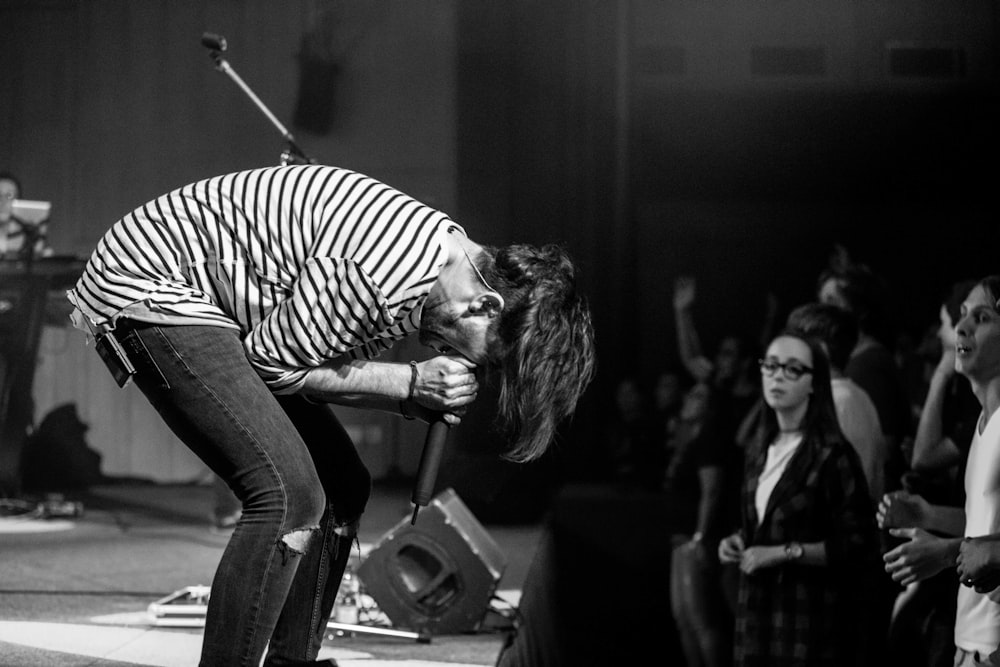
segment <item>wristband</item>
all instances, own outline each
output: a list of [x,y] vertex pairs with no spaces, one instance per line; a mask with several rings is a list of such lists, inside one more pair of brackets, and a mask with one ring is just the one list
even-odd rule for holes
[[410,361],[411,375],[407,398],[405,399],[408,401],[413,401],[415,387],[418,375],[417,366],[417,362],[413,361]]
[[406,410],[406,404],[412,401],[418,374],[416,361],[410,361],[411,377],[409,385],[407,399],[399,401],[399,410],[401,415],[408,420],[413,420],[414,416],[410,415]]

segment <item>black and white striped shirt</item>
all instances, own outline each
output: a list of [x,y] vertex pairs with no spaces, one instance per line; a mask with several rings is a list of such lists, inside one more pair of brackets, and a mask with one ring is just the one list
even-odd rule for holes
[[118,317],[164,324],[211,325],[239,329],[250,361],[275,393],[295,393],[308,370],[343,355],[371,358],[400,338],[418,330],[421,307],[446,258],[443,235],[460,228],[445,215],[372,178],[341,168],[317,165],[297,165],[256,169],[215,177],[184,186],[139,207],[114,224],[99,243],[69,298],[76,307],[73,318],[76,326],[90,333],[111,326]]

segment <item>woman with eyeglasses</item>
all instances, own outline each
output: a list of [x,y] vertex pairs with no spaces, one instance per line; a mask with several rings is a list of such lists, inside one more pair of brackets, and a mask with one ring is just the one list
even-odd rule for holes
[[734,643],[735,666],[828,665],[865,665],[873,639],[865,635],[872,624],[865,622],[873,606],[864,599],[880,573],[877,531],[872,503],[858,455],[841,433],[832,399],[829,364],[818,342],[787,331],[773,339],[760,363],[763,405],[757,435],[747,454],[742,491],[742,529],[720,541],[718,552],[721,562],[738,564],[741,571]]

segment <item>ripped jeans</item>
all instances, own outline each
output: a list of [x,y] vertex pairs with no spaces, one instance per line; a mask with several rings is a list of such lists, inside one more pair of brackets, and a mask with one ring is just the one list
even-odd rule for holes
[[346,432],[328,406],[312,404],[297,396],[274,396],[249,364],[237,331],[207,326],[157,326],[120,320],[116,332],[137,369],[135,382],[174,433],[232,489],[242,504],[242,512],[212,580],[200,665],[258,667],[267,648],[266,666],[271,667],[306,664],[315,661],[371,488],[371,478]]

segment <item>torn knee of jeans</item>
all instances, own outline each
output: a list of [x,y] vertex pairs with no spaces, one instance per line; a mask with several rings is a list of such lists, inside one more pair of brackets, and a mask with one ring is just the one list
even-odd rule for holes
[[342,523],[335,524],[333,528],[333,532],[340,537],[354,538],[358,534],[360,523],[360,516],[350,521]]
[[303,555],[308,549],[315,533],[320,529],[317,525],[312,527],[296,529],[284,534],[279,541],[278,545],[283,557],[286,561],[289,555]]

